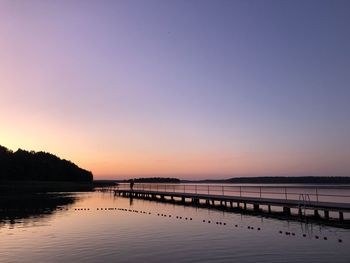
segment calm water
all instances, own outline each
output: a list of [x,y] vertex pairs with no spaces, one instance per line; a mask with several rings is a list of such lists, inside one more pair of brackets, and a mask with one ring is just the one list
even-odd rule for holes
[[[92,192],[94,193],[72,193],[76,199],[74,203],[62,205],[60,209],[39,215],[33,214],[26,218],[2,219],[0,226],[0,262],[144,262],[249,262],[350,262],[350,230],[303,223],[236,214],[214,210],[147,201],[113,196],[108,193]],[[290,236],[284,233],[291,232]]]

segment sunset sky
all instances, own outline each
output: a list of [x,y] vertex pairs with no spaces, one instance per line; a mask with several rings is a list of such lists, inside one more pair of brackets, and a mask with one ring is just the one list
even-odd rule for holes
[[93,172],[96,178],[123,178],[143,176],[172,176],[189,179],[271,175],[313,175],[350,176],[350,1],[228,1],[224,0],[152,1],[13,1],[0,0],[0,144],[13,150],[20,148],[53,153]]

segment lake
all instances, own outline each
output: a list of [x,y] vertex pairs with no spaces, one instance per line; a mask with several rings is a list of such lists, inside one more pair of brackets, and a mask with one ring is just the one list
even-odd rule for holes
[[0,222],[0,262],[6,262],[150,262],[311,262],[350,262],[350,230],[329,226],[270,218],[253,215],[247,215],[231,212],[137,199],[131,199],[100,192],[90,192],[86,193],[71,193],[68,197],[75,201],[62,203],[40,212],[32,213],[28,210],[26,216],[2,211],[2,218]]

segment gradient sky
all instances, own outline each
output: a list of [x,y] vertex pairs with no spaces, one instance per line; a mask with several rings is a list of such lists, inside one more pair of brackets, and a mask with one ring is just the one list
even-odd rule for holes
[[269,1],[181,0],[171,1],[28,1],[0,0],[0,144],[11,149],[44,150],[68,159],[93,172],[96,178],[125,178],[133,176],[175,176],[181,178],[225,178],[234,176],[285,175],[350,175],[350,1]]

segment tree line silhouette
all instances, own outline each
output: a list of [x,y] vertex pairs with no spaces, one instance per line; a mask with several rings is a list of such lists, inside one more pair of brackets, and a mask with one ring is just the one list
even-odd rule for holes
[[174,178],[156,177],[153,177],[149,178],[136,178],[127,180],[127,182],[131,182],[132,180],[136,183],[179,183],[181,182],[180,179]]
[[28,151],[20,149],[14,152],[0,145],[0,180],[12,180],[53,181],[89,182],[93,180],[93,176],[91,172],[83,169],[79,167],[70,161],[62,159],[52,154],[45,152],[40,152]]
[[210,179],[206,180],[194,181],[182,180],[182,182],[186,182],[209,183],[222,183],[243,184],[252,184],[250,183],[257,184],[350,184],[350,177],[346,176],[294,176],[296,177],[290,176],[263,176],[261,177],[240,177],[225,179]]

